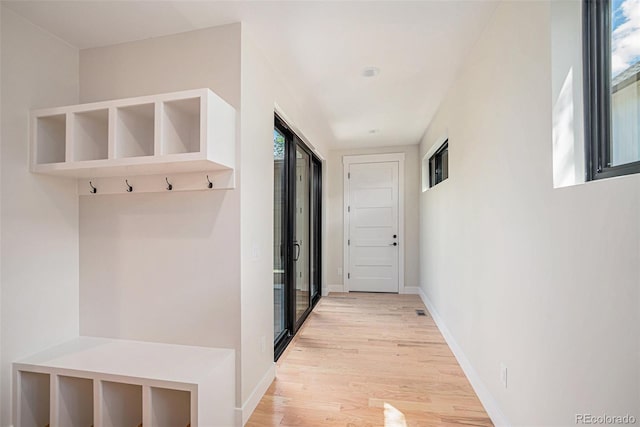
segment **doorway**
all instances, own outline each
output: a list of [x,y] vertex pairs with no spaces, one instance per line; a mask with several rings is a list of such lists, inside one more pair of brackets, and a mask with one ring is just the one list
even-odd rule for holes
[[300,327],[320,297],[321,288],[320,249],[322,173],[321,162],[306,145],[285,122],[276,115],[274,130],[274,267],[273,271],[274,309],[274,351],[276,360]]
[[403,220],[404,154],[383,154],[385,155],[345,156],[343,160],[344,166],[344,263],[345,269],[344,285],[345,291],[400,293],[404,290],[404,255]]

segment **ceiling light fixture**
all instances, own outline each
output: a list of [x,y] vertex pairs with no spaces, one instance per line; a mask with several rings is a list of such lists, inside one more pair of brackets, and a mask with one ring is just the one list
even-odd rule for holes
[[376,76],[380,73],[380,69],[376,67],[371,66],[363,69],[362,74],[362,76],[367,77],[372,77]]

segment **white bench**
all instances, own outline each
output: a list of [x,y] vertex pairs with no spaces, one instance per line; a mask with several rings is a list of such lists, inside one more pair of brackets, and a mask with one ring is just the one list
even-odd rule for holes
[[17,427],[127,427],[188,427],[230,427],[235,425],[235,350],[88,337],[80,337],[14,363],[13,367],[15,390],[14,420]]

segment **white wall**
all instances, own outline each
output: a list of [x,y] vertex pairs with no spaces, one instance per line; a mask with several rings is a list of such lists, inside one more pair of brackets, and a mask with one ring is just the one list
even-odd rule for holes
[[[274,109],[276,105],[299,133],[307,139],[321,157],[328,143],[325,130],[306,109],[301,108],[295,99],[295,95],[280,79],[267,59],[256,46],[249,31],[243,26],[242,39],[242,100],[241,151],[242,167],[240,179],[242,191],[241,198],[242,284],[242,400],[245,406],[244,414],[246,418],[257,404],[264,387],[269,385],[273,366],[273,183],[273,143]],[[264,340],[266,349],[261,348]]]
[[[242,276],[241,280],[242,334],[242,402],[246,403],[264,375],[268,373],[273,364],[273,181],[273,124],[274,88],[268,85],[271,71],[266,65],[244,31],[242,37],[242,101],[241,148],[242,170],[240,180],[242,188],[241,201],[241,254]],[[245,413],[253,409],[245,408]],[[265,348],[261,345],[264,339]]]
[[78,51],[3,7],[1,21],[2,126],[1,133],[1,203],[0,222],[2,262],[0,279],[2,299],[0,326],[1,391],[0,426],[10,426],[11,362],[72,337],[78,335],[78,205],[75,182],[64,179],[33,175],[28,170],[28,114],[31,109],[78,103]]
[[405,287],[417,287],[419,282],[419,256],[418,252],[419,242],[417,233],[419,224],[417,195],[420,187],[420,177],[418,153],[418,145],[411,146],[399,146],[330,151],[327,166],[328,188],[326,188],[328,200],[327,213],[327,255],[324,259],[326,260],[326,281],[332,291],[341,292],[343,284],[343,277],[338,270],[343,268],[343,167],[342,158],[346,155],[356,155],[390,153],[405,153],[405,228],[404,232],[405,240],[405,263],[404,267]]
[[[640,416],[640,268],[640,179],[638,175],[554,189],[552,113],[557,99],[552,94],[552,76],[551,7],[549,2],[502,2],[462,68],[421,143],[422,154],[444,133],[448,133],[450,178],[422,195],[420,206],[421,287],[508,421],[514,425],[575,425],[575,413]],[[508,389],[502,387],[499,375],[501,361],[508,367]],[[566,26],[580,30],[574,22],[566,22]]]
[[[0,348],[2,344],[2,265],[2,202],[1,191],[0,193]],[[3,128],[1,117],[2,119],[2,88],[0,84],[0,191],[2,187],[2,126]],[[0,412],[2,411],[4,394],[3,393],[2,371],[3,369],[2,352],[0,349]],[[2,21],[2,13],[3,9],[0,4],[0,82],[2,81]],[[2,415],[0,415],[0,425],[3,425]]]
[[[240,377],[240,186],[234,190],[153,194],[134,194],[80,198],[80,328],[81,334],[172,343],[233,348],[237,350],[238,384]],[[225,26],[117,45],[80,51],[80,100],[86,102],[204,87],[209,87],[236,108],[240,110],[240,24]]]
[[85,102],[209,86],[239,111],[239,137],[237,151],[237,188],[231,191],[85,197],[80,200],[81,294],[81,330],[83,334],[234,348],[237,352],[237,405],[246,419],[273,376],[273,292],[272,287],[273,231],[273,116],[276,103],[321,155],[324,149],[326,130],[296,102],[295,94],[281,81],[240,23],[137,42],[80,51],[80,98]]

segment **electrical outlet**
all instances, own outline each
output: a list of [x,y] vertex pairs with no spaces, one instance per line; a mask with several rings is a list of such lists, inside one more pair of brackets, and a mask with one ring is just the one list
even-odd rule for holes
[[260,259],[261,255],[260,247],[255,241],[252,245],[251,253],[252,257],[253,260],[257,260]]
[[500,380],[506,390],[507,387],[507,368],[505,364],[501,362],[500,367]]
[[261,338],[261,352],[264,353],[266,352],[266,338],[267,337],[263,336]]
[[343,273],[343,271],[342,267],[341,267],[337,269],[337,275],[340,277],[342,277]]

